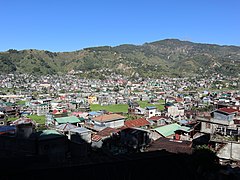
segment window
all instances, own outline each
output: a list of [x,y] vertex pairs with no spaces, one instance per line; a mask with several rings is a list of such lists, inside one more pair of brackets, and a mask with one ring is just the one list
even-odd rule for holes
[[210,123],[206,123],[206,128],[209,129],[211,128],[211,124]]
[[0,121],[0,126],[3,126],[4,125],[4,121]]

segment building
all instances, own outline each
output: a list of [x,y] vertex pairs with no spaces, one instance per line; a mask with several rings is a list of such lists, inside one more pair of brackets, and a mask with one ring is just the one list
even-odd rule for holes
[[44,103],[42,104],[38,104],[36,107],[36,113],[38,116],[47,115],[45,114],[49,113],[50,107],[49,109],[49,104],[48,103]]
[[201,122],[201,132],[206,133],[212,134],[216,133],[224,135],[231,135],[238,134],[238,126],[234,124],[234,118],[236,115],[238,111],[236,109],[228,108],[221,108],[212,112],[212,116],[204,117],[199,116],[197,117],[197,121]]
[[80,119],[75,116],[67,116],[69,117],[65,117],[55,118],[54,121],[54,125],[57,125],[69,123],[77,125],[78,122],[79,124],[80,120]]
[[101,115],[93,118],[92,120],[94,124],[94,127],[93,128],[98,131],[102,130],[107,127],[115,128],[119,128],[123,126],[124,126],[125,117],[118,114],[103,114],[105,115]]
[[157,115],[157,111],[156,107],[152,106],[148,106],[147,108],[146,106],[146,116],[149,118]]
[[1,112],[0,113],[0,126],[6,126],[7,124],[7,118],[5,113]]

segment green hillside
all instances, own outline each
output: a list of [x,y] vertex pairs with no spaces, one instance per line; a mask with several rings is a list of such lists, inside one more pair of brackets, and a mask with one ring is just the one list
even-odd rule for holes
[[70,52],[51,52],[43,50],[36,50],[32,49],[19,51],[11,49],[6,52],[0,52],[0,73],[14,73],[45,74],[64,74],[74,70],[76,72],[81,72],[81,76],[92,78],[104,78],[104,75],[108,75],[113,72],[134,77],[142,76],[143,77],[159,77],[163,75],[172,76],[182,76],[196,74],[220,72],[226,75],[239,75],[240,61],[240,47],[234,46],[222,46],[211,44],[203,44],[177,40],[178,39],[168,39],[136,46],[127,44],[114,47],[107,46],[87,48],[78,51]]

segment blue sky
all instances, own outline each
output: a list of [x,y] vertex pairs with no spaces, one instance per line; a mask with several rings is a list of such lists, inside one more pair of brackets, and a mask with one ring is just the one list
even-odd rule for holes
[[236,45],[240,46],[240,0],[203,0],[199,1],[189,0],[167,0],[163,1],[159,0],[90,0],[86,1],[76,0],[40,0],[36,1],[32,0],[0,0],[0,51],[5,51],[9,49],[15,49],[19,50],[26,49],[37,49],[53,51],[73,51],[88,47],[107,45],[114,46],[121,44],[141,44],[168,38],[174,38],[196,42],[232,45]]

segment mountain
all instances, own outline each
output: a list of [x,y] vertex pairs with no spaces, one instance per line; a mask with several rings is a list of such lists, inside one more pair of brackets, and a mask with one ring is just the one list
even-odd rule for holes
[[44,74],[64,74],[74,70],[76,72],[82,72],[82,76],[93,77],[99,77],[104,74],[108,74],[113,72],[130,76],[155,77],[159,77],[163,75],[170,76],[185,76],[204,73],[209,74],[218,72],[227,75],[238,76],[240,67],[240,47],[236,46],[223,46],[212,44],[207,44],[195,43],[187,41],[183,41],[176,39],[167,39],[159,41],[137,45],[126,44],[113,47],[109,46],[105,46],[86,48],[78,51],[70,52],[52,52],[41,50],[36,50],[32,49],[19,51],[12,49],[5,52],[0,52],[0,73],[19,73]]

